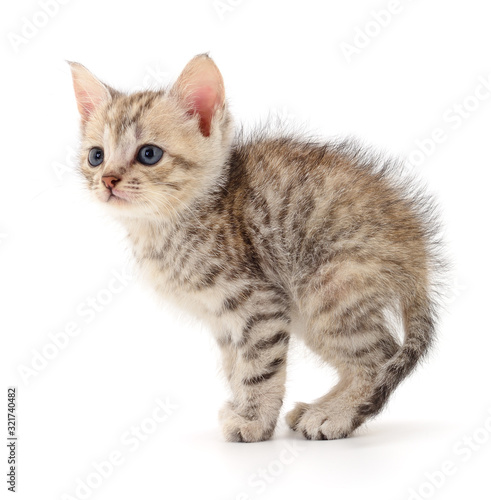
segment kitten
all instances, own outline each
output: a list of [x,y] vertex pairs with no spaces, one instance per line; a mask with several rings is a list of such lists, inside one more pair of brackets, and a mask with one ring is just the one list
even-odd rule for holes
[[[125,225],[140,271],[160,295],[202,318],[212,329],[223,355],[223,365],[233,396],[219,414],[227,441],[256,442],[272,437],[285,394],[286,361],[292,324],[301,325],[303,342],[339,372],[339,382],[331,391],[310,404],[299,403],[285,416],[290,427],[310,439],[335,439],[347,437],[361,424],[381,411],[391,393],[427,352],[435,335],[434,275],[438,267],[438,246],[432,204],[405,183],[396,180],[390,165],[380,167],[352,144],[321,144],[298,138],[258,134],[247,140],[235,137],[220,71],[206,54],[192,58],[174,85],[166,90],[123,94],[100,82],[82,65],[70,62],[82,129],[80,168],[92,193]],[[396,311],[405,326],[405,339],[401,346],[386,315],[388,309]]]

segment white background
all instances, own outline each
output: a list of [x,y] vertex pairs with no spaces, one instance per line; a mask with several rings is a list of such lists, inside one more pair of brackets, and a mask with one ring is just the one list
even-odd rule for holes
[[[7,385],[18,387],[18,495],[19,499],[114,498],[200,498],[216,500],[306,498],[366,498],[382,500],[490,498],[491,428],[489,290],[489,141],[491,126],[491,34],[487,1],[419,1],[339,0],[328,2],[275,0],[171,1],[140,0],[135,2],[65,0],[51,7],[51,17],[46,18],[38,0],[4,2],[1,18],[1,138],[2,144],[0,218],[1,437],[6,435]],[[352,135],[388,154],[412,158],[407,170],[418,175],[439,200],[454,274],[441,323],[439,341],[429,360],[395,394],[387,411],[348,440],[308,443],[281,424],[273,441],[254,444],[224,443],[218,424],[217,411],[228,395],[210,333],[157,302],[152,293],[133,279],[125,285],[114,282],[114,273],[122,273],[129,260],[123,233],[90,199],[76,175],[72,155],[78,139],[78,117],[66,59],[80,61],[103,80],[123,90],[157,86],[173,81],[190,57],[209,50],[222,71],[236,121],[252,125],[272,114],[326,137]],[[298,346],[291,355],[285,412],[298,400],[309,401],[326,392],[334,380],[333,373]],[[157,398],[172,405],[165,422],[152,421]],[[0,448],[1,492],[7,499],[5,440]],[[113,458],[119,450],[119,462],[97,474],[95,466]],[[89,313],[90,296],[106,302],[103,310]],[[80,333],[72,338],[59,333],[75,322]],[[66,340],[62,350],[52,346],[55,334]],[[418,140],[425,143],[427,153],[416,153]],[[142,425],[142,438],[127,437]],[[108,285],[118,286],[119,293],[108,294]],[[436,146],[429,143],[432,134],[440,140]],[[392,14],[375,14],[390,7]]]

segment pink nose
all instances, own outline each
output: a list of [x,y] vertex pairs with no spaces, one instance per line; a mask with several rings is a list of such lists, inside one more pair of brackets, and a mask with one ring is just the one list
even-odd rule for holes
[[120,178],[114,176],[108,175],[110,176],[103,176],[102,178],[102,182],[105,184],[106,188],[111,189],[115,187],[116,185],[120,180]]

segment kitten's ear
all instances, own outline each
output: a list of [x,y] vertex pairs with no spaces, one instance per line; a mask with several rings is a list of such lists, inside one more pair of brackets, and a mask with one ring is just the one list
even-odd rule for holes
[[67,61],[71,68],[74,89],[78,108],[83,122],[87,122],[94,111],[100,106],[112,98],[107,86],[101,82],[86,68],[82,65],[78,63]]
[[225,103],[225,95],[223,79],[221,74],[214,62],[206,53],[195,57],[188,63],[172,88],[170,92],[178,98],[183,104],[190,115],[198,114],[199,116],[201,133],[206,137],[210,135],[212,118],[217,110],[222,109]]

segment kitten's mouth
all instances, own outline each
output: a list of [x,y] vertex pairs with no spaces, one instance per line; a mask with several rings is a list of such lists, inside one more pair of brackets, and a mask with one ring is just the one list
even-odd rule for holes
[[113,201],[114,202],[127,202],[131,201],[131,196],[127,193],[121,190],[119,190],[115,188],[113,188],[109,193],[109,195],[106,201],[109,202]]

